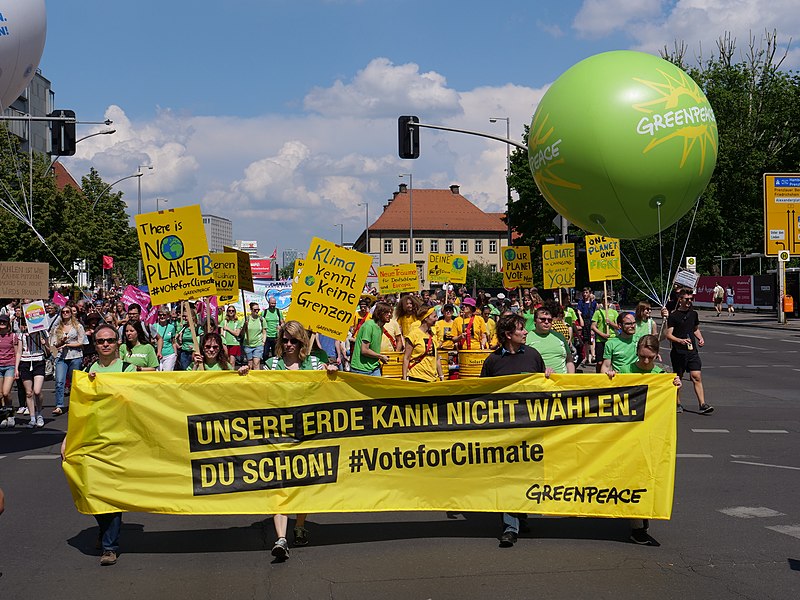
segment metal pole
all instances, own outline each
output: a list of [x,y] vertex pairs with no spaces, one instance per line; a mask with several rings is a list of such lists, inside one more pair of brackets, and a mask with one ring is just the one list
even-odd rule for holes
[[413,228],[413,175],[409,173],[409,207],[410,229],[410,234],[409,238],[410,242],[409,247],[410,259],[410,263],[413,264],[414,262],[414,250],[413,243],[414,245]]
[[365,232],[365,236],[366,252],[368,253],[370,252],[369,239],[369,206],[367,202],[365,202],[366,216],[365,225],[366,223]]
[[781,261],[778,261],[778,304],[777,308],[778,318],[778,323],[785,324],[786,321],[783,306],[784,298],[786,293],[785,286],[785,263]]

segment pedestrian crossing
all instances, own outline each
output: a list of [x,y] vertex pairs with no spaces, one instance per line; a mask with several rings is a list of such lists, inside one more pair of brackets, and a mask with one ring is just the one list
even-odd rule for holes
[[[759,507],[737,506],[718,509],[721,513],[734,518],[743,519],[776,519],[788,516],[784,513],[767,507]],[[772,531],[800,539],[800,525],[794,523],[790,524],[765,525],[765,528]]]

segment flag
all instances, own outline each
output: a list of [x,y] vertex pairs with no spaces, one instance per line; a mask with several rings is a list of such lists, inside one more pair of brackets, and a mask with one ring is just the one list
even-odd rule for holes
[[277,248],[276,246],[272,253],[269,257],[270,260],[277,260]]
[[53,297],[53,303],[61,307],[65,306],[67,304],[68,300],[67,298],[57,291],[55,291]]
[[102,266],[103,270],[108,270],[113,269],[114,264],[114,260],[113,257],[104,255],[102,257]]

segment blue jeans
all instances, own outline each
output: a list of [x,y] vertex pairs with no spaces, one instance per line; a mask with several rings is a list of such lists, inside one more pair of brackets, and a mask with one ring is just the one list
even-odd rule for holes
[[99,528],[99,535],[101,542],[103,551],[110,550],[119,553],[119,539],[122,522],[122,513],[116,513],[100,514],[94,515],[97,521]]
[[64,398],[65,386],[67,379],[71,377],[72,372],[81,368],[83,360],[81,357],[66,360],[59,357],[55,363],[55,395],[56,407],[64,409]]
[[519,535],[520,527],[520,518],[525,519],[526,521],[527,515],[520,513],[503,513],[502,517],[504,528],[504,532],[512,532]]
[[178,352],[178,363],[180,367],[180,370],[186,371],[191,369],[191,366],[193,362],[193,355],[192,350],[188,351],[180,349]]
[[381,371],[380,367],[379,367],[372,371],[359,370],[351,367],[351,373],[381,377]]

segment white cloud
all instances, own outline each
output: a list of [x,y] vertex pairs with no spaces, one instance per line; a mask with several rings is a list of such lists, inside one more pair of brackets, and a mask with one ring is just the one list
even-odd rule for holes
[[637,22],[656,17],[660,14],[663,0],[585,0],[573,21],[573,27],[582,35],[589,37],[599,37],[607,35],[616,31],[625,29]]

